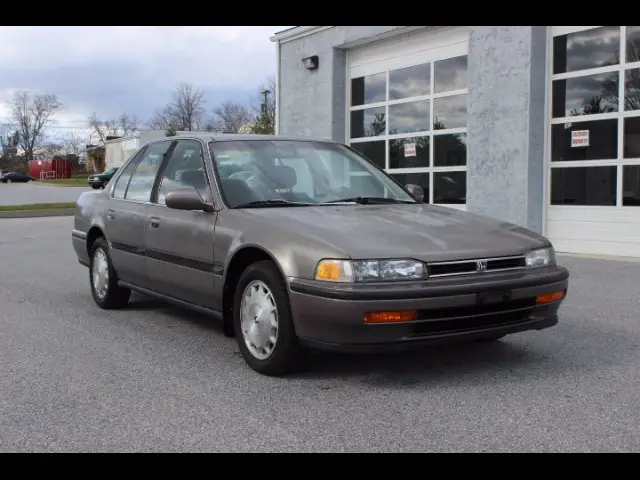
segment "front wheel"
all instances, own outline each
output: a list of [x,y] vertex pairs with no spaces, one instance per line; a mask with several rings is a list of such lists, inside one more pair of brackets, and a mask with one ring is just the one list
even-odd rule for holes
[[233,314],[236,337],[241,354],[249,366],[259,373],[270,376],[283,376],[291,371],[297,366],[300,359],[300,347],[295,332],[286,287],[278,269],[272,261],[262,261],[250,265],[240,277],[235,293]]
[[91,185],[93,189],[99,189],[100,187],[99,185],[93,184]]
[[125,307],[129,300],[131,293],[129,289],[119,287],[116,273],[113,267],[110,255],[107,241],[102,237],[96,240],[92,247],[92,253],[89,273],[91,290],[94,300],[99,307],[105,309],[117,309]]

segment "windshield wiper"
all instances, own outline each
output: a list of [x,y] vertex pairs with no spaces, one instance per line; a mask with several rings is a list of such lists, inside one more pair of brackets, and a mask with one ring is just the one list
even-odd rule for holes
[[395,204],[399,203],[404,204],[411,204],[415,202],[383,197],[363,196],[353,197],[347,198],[331,201],[325,203],[344,203],[351,202],[360,204],[364,205],[371,204]]
[[254,201],[238,205],[233,208],[237,209],[241,208],[260,207],[286,206],[309,206],[314,204],[309,203],[288,201],[283,199],[272,199],[268,200],[262,200]]

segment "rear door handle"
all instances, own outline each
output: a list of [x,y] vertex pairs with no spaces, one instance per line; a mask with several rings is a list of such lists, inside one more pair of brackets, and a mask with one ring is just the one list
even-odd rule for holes
[[159,228],[160,224],[160,218],[156,217],[151,217],[150,220],[150,226],[154,228]]
[[107,215],[107,219],[113,220],[115,217],[115,210],[113,209],[108,209]]

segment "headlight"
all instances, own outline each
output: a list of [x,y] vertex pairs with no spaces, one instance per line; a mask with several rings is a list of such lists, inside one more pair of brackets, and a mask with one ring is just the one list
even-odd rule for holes
[[556,261],[554,248],[549,247],[530,251],[526,256],[526,266],[529,268],[543,267],[547,266],[554,265]]
[[424,264],[418,261],[409,259],[375,260],[359,260],[355,261],[345,260],[327,260],[319,261],[315,275],[315,279],[320,280],[339,282],[397,281],[408,280],[419,280],[427,278],[427,272]]

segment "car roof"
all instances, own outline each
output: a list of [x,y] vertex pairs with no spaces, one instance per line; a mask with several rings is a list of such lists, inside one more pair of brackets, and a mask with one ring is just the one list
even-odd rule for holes
[[216,142],[235,141],[275,141],[273,140],[288,141],[319,142],[336,144],[334,143],[339,143],[330,139],[299,136],[269,135],[251,134],[221,134],[205,132],[196,132],[189,134],[183,134],[173,137],[165,137],[147,142],[150,144],[162,141],[180,139],[200,139],[204,141]]

